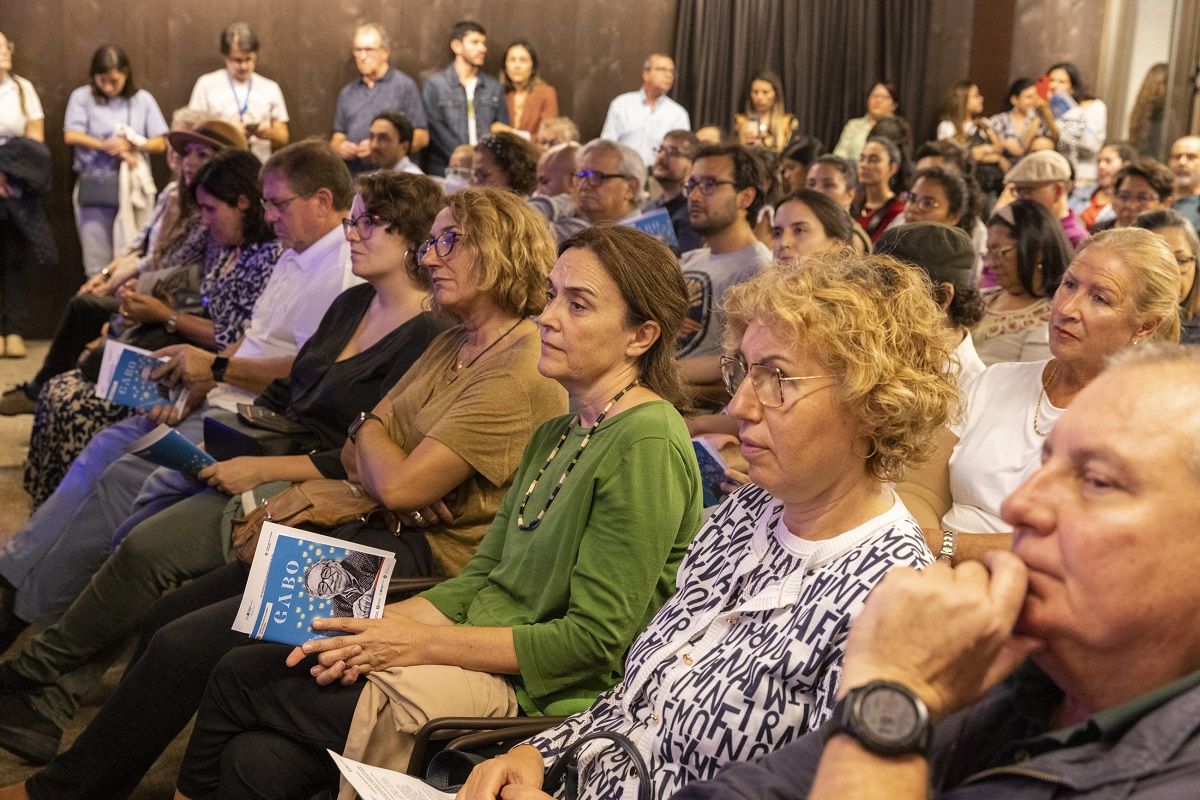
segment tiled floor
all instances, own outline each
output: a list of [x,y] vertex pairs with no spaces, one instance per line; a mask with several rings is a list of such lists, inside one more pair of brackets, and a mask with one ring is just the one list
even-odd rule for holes
[[[15,417],[0,417],[0,542],[6,541],[25,521],[29,512],[28,498],[21,485],[21,465],[28,447],[32,415]],[[187,735],[176,741],[157,763],[139,787],[130,797],[134,800],[158,800],[172,797],[174,780]],[[27,379],[36,372],[47,349],[48,342],[29,342],[29,356],[22,360],[0,358],[0,391]],[[64,749],[84,727],[116,685],[124,668],[123,662],[107,673],[76,719],[75,724],[66,733],[63,742]],[[32,768],[0,749],[0,786],[21,780],[33,772]],[[14,645],[14,651],[21,646],[24,637]],[[153,707],[144,711],[153,715]]]

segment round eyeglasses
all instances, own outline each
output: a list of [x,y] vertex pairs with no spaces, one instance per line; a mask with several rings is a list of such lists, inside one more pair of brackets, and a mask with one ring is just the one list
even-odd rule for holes
[[747,364],[742,355],[721,357],[721,372],[726,390],[732,398],[748,375],[758,402],[765,407],[776,408],[783,404],[783,386],[785,382],[810,380],[821,378],[833,378],[832,374],[786,377],[778,368],[765,364]]
[[348,239],[351,229],[355,231],[361,241],[365,242],[370,239],[376,227],[384,224],[382,219],[379,215],[366,212],[356,217],[343,219],[342,224],[345,235]]
[[462,233],[454,230],[447,230],[437,237],[426,239],[416,250],[416,260],[418,265],[425,266],[424,260],[428,252],[432,249],[438,257],[445,258],[451,254],[458,241],[464,238]]

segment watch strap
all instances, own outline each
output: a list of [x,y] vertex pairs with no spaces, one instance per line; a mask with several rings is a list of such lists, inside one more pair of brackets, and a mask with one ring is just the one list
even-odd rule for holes
[[[927,708],[922,700],[908,687],[891,681],[877,680],[852,689],[835,705],[832,717],[824,729],[825,742],[837,733],[844,733],[853,737],[868,751],[883,756],[895,756],[913,754],[927,756],[932,742],[932,725]],[[912,705],[915,724],[913,730],[899,740],[894,737],[885,738],[872,730],[870,721],[861,714],[862,701],[873,692],[879,690],[895,692],[907,699]]]
[[229,358],[218,356],[213,361],[211,367],[211,373],[214,381],[219,383],[224,381],[225,376],[229,363]]

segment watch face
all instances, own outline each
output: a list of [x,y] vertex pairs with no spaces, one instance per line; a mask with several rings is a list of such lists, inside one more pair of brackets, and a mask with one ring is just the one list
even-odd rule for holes
[[858,716],[868,727],[873,738],[886,745],[906,745],[917,735],[921,728],[921,720],[918,711],[911,698],[902,692],[885,686],[878,686],[859,699]]

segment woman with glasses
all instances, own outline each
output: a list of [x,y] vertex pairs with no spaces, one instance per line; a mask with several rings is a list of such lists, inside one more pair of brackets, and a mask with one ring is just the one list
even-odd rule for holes
[[1116,218],[1110,223],[1102,223],[1093,230],[1101,230],[1133,226],[1140,214],[1168,208],[1174,187],[1174,176],[1168,167],[1152,159],[1138,158],[1122,167],[1113,181],[1114,191],[1111,204]]
[[[210,486],[137,523],[58,622],[0,671],[0,685],[14,676],[30,691],[69,693],[113,645],[136,630],[149,611],[153,629],[195,610],[135,664],[137,678],[106,724],[127,725],[142,714],[141,702],[156,704],[156,728],[139,724],[117,735],[97,734],[97,750],[70,756],[52,780],[94,773],[104,786],[135,782],[194,712],[209,668],[225,651],[247,639],[230,631],[248,571],[235,557],[223,516],[243,511],[237,496],[250,488],[267,497],[287,485],[259,486],[264,481],[299,481],[322,477],[349,480],[390,512],[336,528],[330,534],[395,552],[397,576],[452,576],[463,570],[504,498],[526,442],[539,425],[566,410],[563,388],[536,371],[541,348],[531,314],[542,309],[554,248],[541,217],[509,192],[473,188],[455,194],[443,208],[428,178],[374,172],[363,177],[346,226],[354,271],[380,289],[376,311],[338,325],[343,335],[357,330],[360,343],[382,336],[406,318],[427,330],[415,344],[422,352],[389,357],[413,363],[390,387],[379,382],[372,398],[341,383],[313,417],[328,417],[322,458],[230,459],[199,473]],[[369,365],[384,366],[389,356],[352,355],[356,342],[318,340],[325,362],[345,355],[347,375],[334,364],[327,369],[345,379]],[[459,322],[428,343],[424,285],[413,286],[418,266],[430,286],[434,308]],[[64,723],[65,719],[26,719],[29,729]],[[150,610],[163,594],[194,578],[198,579]],[[112,759],[114,741],[128,742],[125,758]],[[356,408],[354,415],[330,412],[331,406]],[[316,390],[292,387],[307,399]],[[72,713],[81,698],[68,696]],[[334,420],[350,423],[329,431]]]
[[[989,549],[1010,549],[1012,528],[1000,517],[1001,504],[1042,462],[1046,440],[1063,411],[1084,387],[1104,369],[1109,358],[1122,349],[1149,341],[1179,341],[1180,270],[1164,240],[1144,229],[1112,230],[1089,238],[1068,265],[1051,297],[1049,313],[1049,357],[1029,362],[993,364],[983,371],[967,393],[965,415],[939,434],[936,454],[897,488],[921,525],[931,546],[939,543],[952,560],[976,559]],[[1093,478],[1089,465],[1080,463],[1077,479],[1090,484]]]
[[949,417],[958,393],[946,366],[953,346],[941,331],[942,317],[923,273],[892,259],[847,253],[812,255],[800,269],[778,264],[726,293],[726,356],[722,365],[752,482],[724,501],[697,535],[678,571],[678,588],[630,648],[623,681],[584,712],[475,769],[461,796],[474,800],[513,796],[518,784],[535,790],[560,753],[580,736],[594,731],[623,732],[637,745],[649,772],[634,774],[628,756],[611,747],[580,759],[581,797],[635,798],[639,784],[653,783],[651,797],[668,798],[686,783],[711,778],[728,761],[751,761],[828,721],[835,703],[847,630],[872,587],[894,566],[921,567],[933,561],[916,524],[888,484],[931,453],[930,437]]
[[1176,211],[1169,209],[1163,209],[1138,215],[1134,226],[1152,231],[1164,240],[1172,252],[1178,266],[1181,280],[1179,298],[1181,331],[1180,342],[1184,344],[1200,344],[1200,284],[1197,280],[1197,260],[1200,255],[1200,240],[1191,221]]
[[538,153],[534,146],[515,134],[507,132],[490,133],[481,138],[474,151],[472,184],[507,189],[522,197],[527,197],[536,190]]
[[1049,357],[1048,324],[1050,313],[1050,300],[1071,258],[1071,248],[1059,223],[1050,212],[1035,200],[1017,200],[994,213],[988,222],[986,259],[999,285],[982,290],[985,314],[972,331],[977,352],[985,364],[1015,361],[1034,361]]
[[[157,284],[149,274],[144,285],[134,280],[118,291],[118,316],[109,323],[108,337],[149,350],[185,341],[220,351],[239,339],[282,251],[260,207],[259,163],[245,149],[231,148],[209,158],[220,140],[203,128],[198,131],[171,132],[175,148],[199,147],[207,152],[191,161],[199,165],[186,189],[189,206],[199,209],[195,219],[203,249],[203,263],[198,271],[184,263],[176,273],[158,272],[163,279]],[[25,475],[25,487],[37,507],[55,491],[73,461],[97,432],[135,413],[132,408],[97,397],[95,390],[107,338],[100,340],[77,369],[52,378],[39,394]],[[241,145],[245,141],[235,129],[229,129]]]
[[[313,629],[346,631],[343,637],[315,640],[296,650],[270,644],[228,652],[211,676],[177,784],[180,796],[234,798],[264,796],[305,797],[336,782],[337,771],[323,750],[342,750],[353,759],[404,770],[415,730],[427,719],[442,716],[501,716],[563,714],[581,711],[618,680],[627,646],[674,590],[676,569],[698,525],[702,489],[685,427],[674,405],[684,400],[672,346],[686,310],[686,290],[674,256],[664,245],[631,228],[601,225],[566,239],[546,284],[546,306],[536,321],[540,334],[539,373],[567,388],[577,412],[548,421],[530,439],[511,489],[473,559],[459,575],[412,599],[389,606],[381,620],[317,620]],[[439,263],[432,272],[449,293],[458,291],[459,268]],[[262,687],[251,702],[225,703],[252,683]],[[260,757],[265,746],[277,755],[270,764]]]

